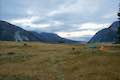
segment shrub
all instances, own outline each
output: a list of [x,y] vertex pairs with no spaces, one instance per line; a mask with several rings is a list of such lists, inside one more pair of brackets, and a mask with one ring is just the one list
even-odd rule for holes
[[61,40],[60,42],[59,40],[59,43],[63,43],[65,42]]
[[14,55],[16,53],[12,52],[8,52],[7,54],[10,55]]
[[23,46],[28,46],[27,43],[24,43]]
[[118,36],[118,39],[117,43],[120,43],[120,27],[119,27],[117,32]]
[[72,48],[73,52],[75,49],[76,48]]

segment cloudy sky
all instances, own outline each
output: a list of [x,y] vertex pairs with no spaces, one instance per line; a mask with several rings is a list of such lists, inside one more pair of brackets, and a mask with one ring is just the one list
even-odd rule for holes
[[116,14],[118,10],[118,6],[119,0],[0,0],[0,20],[4,20],[16,25],[17,25],[27,30],[31,30],[41,32],[50,32],[55,33],[61,36],[69,39],[78,40],[83,40],[87,41],[98,31],[104,28],[109,27],[109,25],[113,22],[117,20],[117,18]]

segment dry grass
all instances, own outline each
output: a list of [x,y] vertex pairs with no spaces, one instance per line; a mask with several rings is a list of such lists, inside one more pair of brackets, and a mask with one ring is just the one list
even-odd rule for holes
[[[90,48],[86,45],[72,45],[54,44],[34,43],[27,43],[26,42],[27,46],[24,45],[24,43],[6,42],[0,42],[0,80],[120,80],[120,45],[110,45],[107,49],[105,46],[107,45],[102,45],[98,44],[96,48]],[[100,49],[102,47],[100,46],[104,46],[103,49],[104,50]],[[3,57],[4,55],[4,59]]]

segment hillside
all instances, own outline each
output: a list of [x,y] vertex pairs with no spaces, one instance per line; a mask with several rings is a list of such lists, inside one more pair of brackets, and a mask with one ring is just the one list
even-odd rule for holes
[[33,35],[30,31],[27,31],[19,27],[9,23],[5,21],[0,21],[0,40],[5,41],[38,41],[38,39],[34,36]]
[[110,27],[103,29],[99,31],[93,36],[89,42],[91,43],[92,42],[116,42],[118,37],[117,32],[118,28],[120,25],[120,21],[117,21],[113,23]]
[[28,43],[30,42],[25,43],[7,42],[0,42],[0,80],[120,80],[120,45],[102,44],[96,44],[96,47],[93,48],[89,46],[93,45],[92,44],[80,45],[68,45],[58,44],[54,44],[34,43]]
[[15,25],[9,23],[5,21],[1,21],[0,19],[0,41],[18,41],[22,42],[23,41],[27,41],[32,42],[30,41],[34,42],[32,41],[37,42],[35,41],[39,42],[52,43],[60,43],[75,44],[79,44],[83,42],[77,41],[75,41],[67,39],[61,37],[56,34],[52,33],[48,33],[44,32],[41,33],[30,31],[25,30]]

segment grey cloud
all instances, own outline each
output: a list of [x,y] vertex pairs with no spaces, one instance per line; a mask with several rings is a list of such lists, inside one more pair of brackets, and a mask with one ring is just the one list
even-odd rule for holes
[[[117,2],[118,4],[119,0],[0,0],[0,19],[10,21],[12,20],[28,18],[36,16],[41,18],[31,22],[33,23],[31,24],[36,24],[34,25],[41,24],[50,24],[52,25],[46,28],[41,28],[37,29],[32,27],[33,26],[27,25],[29,26],[22,26],[28,29],[41,31],[52,32],[65,31],[69,32],[74,31],[83,31],[83,29],[79,29],[78,29],[79,27],[78,26],[74,26],[74,24],[81,24],[91,22],[103,24],[107,23],[111,23],[116,20],[116,16],[111,16],[107,19],[104,18],[105,15],[111,14],[115,14],[117,11],[117,6],[118,8]],[[65,24],[63,25],[53,25],[55,24],[51,21],[57,21],[62,22]],[[49,14],[55,11],[57,11],[59,12],[51,16]],[[86,37],[82,37],[81,39],[86,39],[90,37],[88,36]],[[86,29],[84,29],[84,30],[88,30]],[[98,29],[94,30],[97,31],[97,30]],[[77,38],[79,39],[81,38]]]

